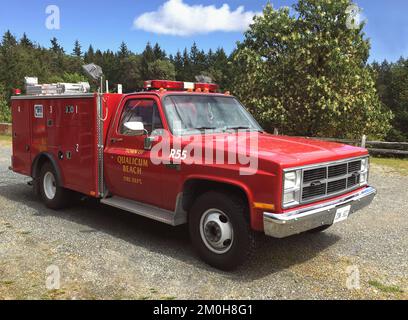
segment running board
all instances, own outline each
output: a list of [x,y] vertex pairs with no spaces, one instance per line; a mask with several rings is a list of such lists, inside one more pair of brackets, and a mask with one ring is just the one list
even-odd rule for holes
[[173,226],[176,226],[184,224],[187,222],[187,215],[183,212],[177,213],[141,203],[120,197],[114,196],[114,197],[102,199],[100,203],[110,206],[145,217],[154,220]]

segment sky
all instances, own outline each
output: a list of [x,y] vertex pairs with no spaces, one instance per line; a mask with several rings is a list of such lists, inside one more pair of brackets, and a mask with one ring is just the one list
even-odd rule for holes
[[[25,32],[30,38],[41,45],[49,47],[49,40],[56,36],[67,52],[71,52],[76,38],[85,49],[91,44],[96,48],[116,51],[123,40],[133,52],[141,52],[149,40],[152,44],[157,42],[169,53],[175,53],[195,43],[204,50],[222,48],[231,53],[237,41],[243,40],[243,33],[251,21],[254,14],[260,12],[268,0],[118,0],[114,1],[78,0],[22,0],[3,4],[0,13],[0,33],[9,30],[19,38]],[[395,60],[402,56],[408,57],[408,0],[354,0],[362,8],[363,16],[367,22],[365,33],[371,40],[372,49],[370,61]],[[291,6],[296,0],[271,0],[274,7]],[[59,19],[54,19],[59,12]]]

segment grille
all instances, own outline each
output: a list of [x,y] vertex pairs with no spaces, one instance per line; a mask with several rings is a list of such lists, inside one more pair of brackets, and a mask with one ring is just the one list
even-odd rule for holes
[[336,193],[347,188],[347,179],[343,179],[339,180],[333,181],[328,184],[328,189],[327,193],[330,194]]
[[355,175],[348,178],[348,188],[351,188],[357,185],[358,185],[358,184],[360,180],[360,175]]
[[347,174],[348,166],[347,164],[340,164],[342,165],[338,165],[330,167],[329,166],[328,172],[329,170],[329,178],[332,178],[340,176]]
[[319,169],[315,169],[307,171],[304,172],[304,180],[303,180],[305,183],[315,181],[319,181],[327,178],[327,169],[325,168],[317,168]]
[[322,185],[315,186],[315,185],[303,188],[303,194],[302,198],[304,201],[310,199],[314,198],[321,195],[325,193],[327,184],[320,184]]
[[357,188],[359,185],[362,166],[362,160],[355,160],[347,162],[323,166],[317,168],[303,169],[302,200],[303,203],[314,200],[323,199],[335,195],[345,193]]
[[361,171],[362,165],[361,161],[357,161],[349,163],[349,166],[348,173],[352,173],[359,172]]

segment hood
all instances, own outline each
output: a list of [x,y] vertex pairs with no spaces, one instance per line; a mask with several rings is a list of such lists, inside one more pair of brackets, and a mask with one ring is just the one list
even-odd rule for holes
[[[321,141],[313,139],[293,137],[278,136],[262,133],[254,133],[250,135],[258,141],[258,148],[252,151],[252,155],[258,157],[259,161],[264,163],[268,167],[267,163],[280,167],[283,169],[341,160],[368,155],[368,151],[365,149],[337,143]],[[239,145],[247,150],[249,150],[251,144],[249,135],[241,136],[237,134],[218,134],[206,135],[205,138],[213,142],[213,147],[217,150],[224,152],[228,149],[227,144],[232,143],[232,145]],[[203,140],[200,140],[205,136],[195,136],[196,140],[191,136],[183,143],[195,145],[199,148],[203,148]]]
[[258,147],[259,157],[263,159],[275,162],[284,168],[295,167],[319,163],[341,160],[356,157],[368,155],[368,151],[365,149],[348,145],[305,138],[279,136],[275,136],[267,134],[259,134],[259,145]]

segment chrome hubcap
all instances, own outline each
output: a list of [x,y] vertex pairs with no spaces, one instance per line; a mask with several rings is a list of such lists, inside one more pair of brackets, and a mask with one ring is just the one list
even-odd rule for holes
[[47,172],[44,177],[43,186],[44,188],[44,192],[46,196],[49,200],[53,200],[56,194],[56,182],[53,173],[49,172]]
[[215,253],[220,254],[224,254],[230,250],[233,244],[234,238],[233,227],[227,215],[221,211],[217,209],[211,209],[204,213],[201,219],[200,225],[200,229],[201,237],[204,243],[208,249]]

